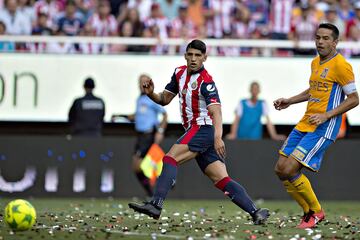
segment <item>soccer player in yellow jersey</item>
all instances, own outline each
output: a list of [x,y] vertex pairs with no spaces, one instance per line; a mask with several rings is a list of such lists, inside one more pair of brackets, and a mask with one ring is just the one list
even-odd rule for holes
[[341,123],[341,115],[358,105],[359,99],[355,85],[352,67],[336,49],[339,35],[339,31],[336,26],[328,23],[323,23],[318,26],[315,43],[318,54],[313,60],[311,64],[311,75],[309,81],[309,88],[297,95],[289,98],[281,98],[274,101],[274,106],[278,111],[286,108],[293,104],[308,101],[307,109],[303,117],[290,134],[280,150],[280,156],[275,167],[275,172],[283,183],[287,191],[297,202],[303,209],[304,215],[298,228],[312,228],[319,222],[325,218],[325,214],[315,194],[307,177],[300,171],[304,167],[316,172],[318,171],[325,151],[335,140]]

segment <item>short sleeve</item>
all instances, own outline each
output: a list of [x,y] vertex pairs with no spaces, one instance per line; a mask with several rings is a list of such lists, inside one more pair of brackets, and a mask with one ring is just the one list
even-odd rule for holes
[[217,104],[221,104],[219,96],[218,91],[214,82],[212,81],[208,81],[210,82],[203,82],[201,86],[201,90],[200,90],[202,95],[205,99],[206,105],[207,107],[211,105]]
[[174,94],[175,95],[177,94],[179,90],[178,85],[178,83],[176,77],[176,72],[174,72],[171,78],[171,81],[166,85],[165,90],[166,90]]
[[340,66],[337,70],[338,75],[337,82],[341,85],[343,90],[346,95],[348,95],[352,93],[357,92],[355,83],[355,79],[352,67],[349,63],[344,61],[344,63],[340,65]]
[[262,115],[264,116],[268,116],[269,114],[269,109],[267,104],[265,100],[262,100],[261,105],[262,103]]
[[341,65],[340,63],[337,69],[337,83],[338,83],[342,86],[344,86],[352,82],[354,82],[355,79],[352,67],[349,63],[344,61]]
[[242,101],[240,101],[237,106],[235,110],[235,114],[239,117],[240,117],[240,119],[243,114],[243,105]]

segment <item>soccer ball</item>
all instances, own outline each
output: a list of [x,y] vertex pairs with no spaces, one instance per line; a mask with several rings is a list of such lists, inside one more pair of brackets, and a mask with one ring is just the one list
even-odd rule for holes
[[8,203],[5,209],[5,213],[4,218],[5,222],[14,230],[18,231],[22,231],[30,229],[34,224],[36,220],[36,213],[35,209],[28,201],[20,199],[17,199],[12,201]]

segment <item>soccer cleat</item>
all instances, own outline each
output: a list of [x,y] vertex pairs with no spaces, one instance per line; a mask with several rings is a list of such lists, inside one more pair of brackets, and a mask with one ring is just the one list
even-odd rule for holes
[[144,204],[133,203],[129,203],[128,206],[138,213],[142,213],[151,217],[157,220],[158,219],[159,219],[161,213],[161,209],[155,206],[149,202],[144,202]]
[[311,228],[315,227],[317,224],[318,223],[325,219],[325,214],[323,210],[322,210],[318,213],[314,213],[314,212],[310,210],[309,213],[305,214],[303,217],[301,223],[296,227],[302,229]]
[[269,210],[264,208],[261,208],[259,209],[254,213],[252,217],[253,217],[253,221],[254,225],[260,225],[264,224],[270,215]]

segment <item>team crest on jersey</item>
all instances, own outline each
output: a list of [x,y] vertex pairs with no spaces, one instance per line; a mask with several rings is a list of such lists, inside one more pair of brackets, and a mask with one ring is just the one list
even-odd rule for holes
[[187,93],[187,89],[185,88],[183,88],[182,93],[183,94],[185,95]]
[[329,68],[325,68],[321,74],[320,77],[322,78],[326,78],[327,75],[329,71]]
[[197,82],[198,81],[194,81],[191,85],[191,87],[194,91],[196,89],[198,85]]

